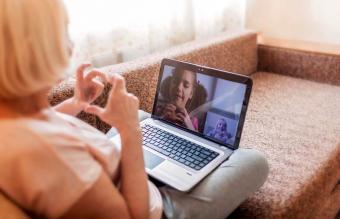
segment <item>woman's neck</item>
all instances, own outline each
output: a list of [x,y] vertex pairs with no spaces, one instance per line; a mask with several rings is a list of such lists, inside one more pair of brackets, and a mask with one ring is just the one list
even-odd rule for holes
[[47,98],[47,94],[44,92],[41,92],[25,97],[13,99],[14,100],[0,100],[0,119],[9,118],[29,117],[34,115],[38,113],[45,108],[49,107],[48,99]]

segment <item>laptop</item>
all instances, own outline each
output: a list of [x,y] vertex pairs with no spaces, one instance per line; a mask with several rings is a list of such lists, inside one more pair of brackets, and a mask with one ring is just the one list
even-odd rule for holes
[[[203,66],[169,59],[164,59],[161,64],[157,88],[151,117],[146,119],[141,122],[143,137],[143,151],[146,171],[148,175],[180,191],[189,191],[224,161],[238,148],[252,87],[252,79],[246,76]],[[118,135],[112,138],[115,143],[120,144],[120,137]]]

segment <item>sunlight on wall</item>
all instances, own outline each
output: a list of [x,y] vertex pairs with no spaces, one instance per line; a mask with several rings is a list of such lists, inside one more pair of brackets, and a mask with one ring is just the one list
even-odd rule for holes
[[276,0],[248,0],[247,3],[248,3],[246,11],[246,27],[249,28],[258,30],[266,36],[295,40],[301,40],[325,43],[340,44],[340,0],[286,0],[282,1]]

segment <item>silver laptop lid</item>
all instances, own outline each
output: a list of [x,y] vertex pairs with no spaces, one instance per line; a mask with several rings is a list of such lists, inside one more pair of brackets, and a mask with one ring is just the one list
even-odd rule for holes
[[239,144],[252,87],[252,81],[249,77],[225,71],[169,59],[165,59],[162,61],[152,115],[152,118],[160,120],[169,124],[185,130],[201,137],[232,149],[237,149]]

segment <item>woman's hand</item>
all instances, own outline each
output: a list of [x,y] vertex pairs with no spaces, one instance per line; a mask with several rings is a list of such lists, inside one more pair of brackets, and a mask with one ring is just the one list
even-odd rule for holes
[[144,165],[142,143],[142,134],[140,129],[138,117],[139,101],[137,97],[127,92],[124,78],[119,75],[115,75],[107,81],[113,85],[108,100],[107,105],[103,108],[92,105],[86,108],[85,111],[96,115],[109,124],[117,128],[121,136],[121,142],[122,148],[121,152],[120,173],[120,182],[121,184],[120,191],[124,199],[127,204],[127,208],[130,212],[131,218],[149,218],[149,195],[147,183],[147,176],[145,172]]
[[93,102],[93,101],[99,97],[102,92],[104,88],[104,84],[95,77],[98,77],[104,81],[106,81],[106,75],[103,73],[99,71],[94,70],[89,72],[89,73],[84,76],[84,72],[87,68],[91,66],[91,64],[83,64],[77,69],[76,78],[76,84],[75,88],[74,101],[76,105],[82,106],[83,109]]
[[107,105],[103,108],[93,105],[86,107],[85,110],[86,112],[94,114],[100,117],[104,121],[112,126],[116,127],[121,134],[138,129],[139,131],[139,121],[138,116],[139,102],[138,98],[131,94],[127,92],[124,78],[121,76],[116,74],[112,76],[112,78],[106,80],[113,85],[108,99]]
[[99,71],[93,71],[89,72],[85,77],[84,74],[84,70],[90,66],[90,64],[83,64],[78,68],[76,78],[75,95],[71,98],[70,98],[55,106],[54,109],[59,112],[75,116],[83,110],[99,96],[102,92],[104,88],[104,84],[95,78],[97,77],[101,78],[104,81],[106,81],[106,75]]

